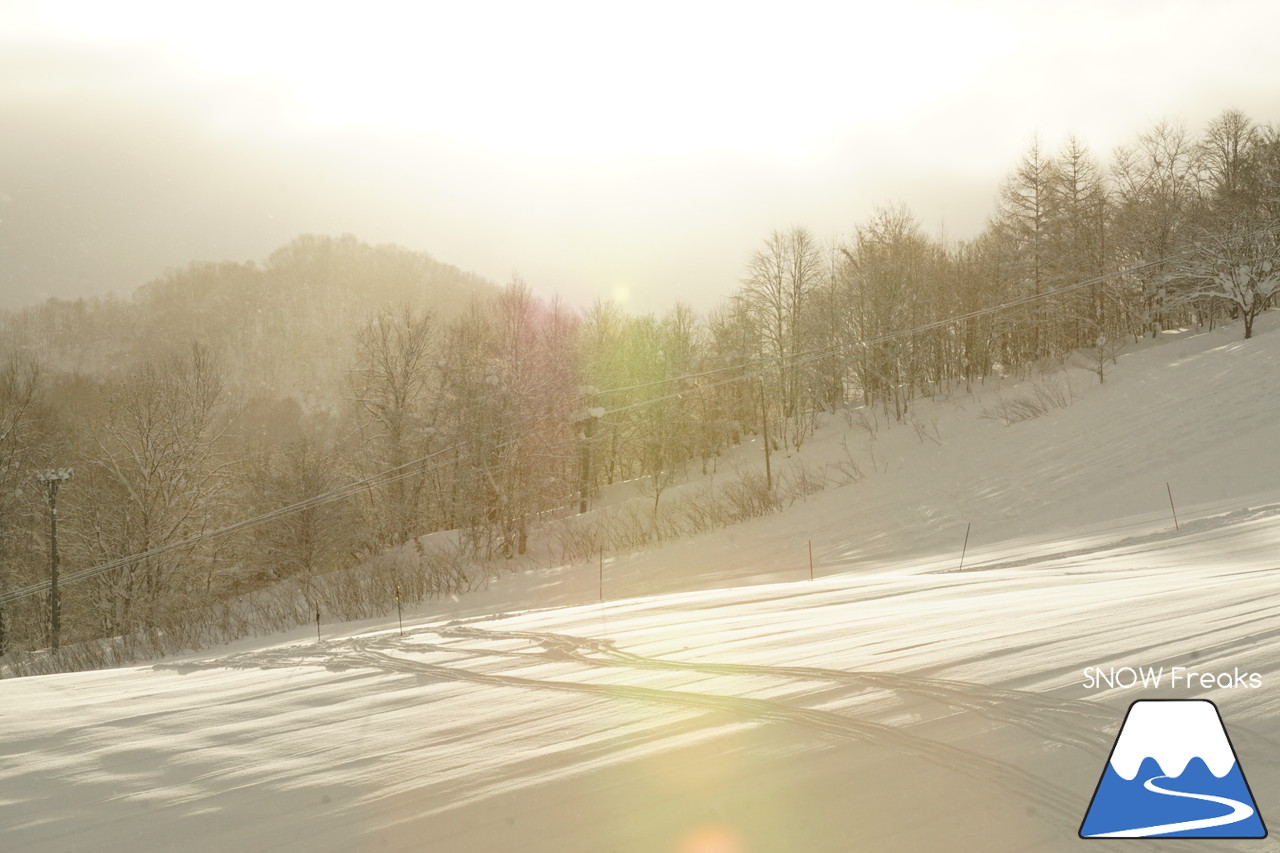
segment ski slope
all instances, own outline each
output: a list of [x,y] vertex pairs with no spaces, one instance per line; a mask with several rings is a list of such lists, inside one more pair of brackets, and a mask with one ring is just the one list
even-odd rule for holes
[[[918,406],[910,424],[867,430],[835,417],[785,466],[854,454],[867,477],[751,523],[604,562],[606,602],[598,602],[599,565],[553,566],[506,575],[481,593],[407,613],[403,636],[393,620],[303,630],[118,670],[0,681],[0,838],[4,850],[43,851],[671,851],[677,853],[885,850],[1056,850],[1080,845],[1076,833],[1129,703],[1138,698],[1210,698],[1218,704],[1263,818],[1280,820],[1280,606],[1274,595],[1280,563],[1280,323],[1265,315],[1248,343],[1234,329],[1166,335],[1123,354],[1103,385],[1081,368],[1056,375],[1072,392],[1071,405],[1010,426],[981,414],[1024,386],[999,383]],[[1132,666],[1261,673],[1261,688],[1088,689],[1084,668]],[[1214,841],[1215,850],[1260,850],[1267,841]],[[755,449],[743,447],[733,465],[753,465]],[[813,542],[817,578],[808,580],[808,543]],[[963,572],[958,569],[962,539],[972,524]],[[1179,529],[1171,519],[1167,490],[1178,500]],[[1143,849],[1187,849],[1156,839]]]

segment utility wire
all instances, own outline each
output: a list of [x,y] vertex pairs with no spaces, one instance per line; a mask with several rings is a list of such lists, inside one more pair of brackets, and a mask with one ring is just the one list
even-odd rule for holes
[[[810,350],[783,356],[776,356],[707,370],[593,392],[599,396],[637,390],[712,376],[729,371],[784,366],[794,360],[800,363],[827,357],[858,346],[872,346],[960,322],[994,314],[1037,301],[1071,292],[1139,271],[1185,259],[1186,254],[1173,254],[1160,258],[1144,262],[1079,282],[1005,301],[997,304],[873,338],[843,343],[818,350]],[[1258,228],[1253,235],[1280,230],[1280,222]],[[753,377],[759,374],[754,371],[748,374]],[[621,411],[632,406],[616,409]],[[667,396],[658,399],[671,399]]]
[[[1170,257],[1151,261],[1076,283],[1010,300],[990,306],[870,338],[841,343],[824,348],[758,360],[606,391],[596,392],[602,394],[626,390],[634,390],[707,377],[731,370],[750,371],[705,385],[698,386],[698,390],[714,388],[730,383],[763,375],[766,369],[787,366],[797,366],[826,358],[859,346],[874,346],[935,329],[1002,312],[1034,302],[1095,285],[1116,277],[1168,262]],[[626,411],[653,403],[679,398],[691,391],[683,390],[607,409],[606,414]]]
[[[352,497],[366,490],[443,468],[444,464],[422,466],[426,462],[466,446],[468,442],[459,442],[398,466],[289,505],[210,531],[206,531],[196,535],[78,571],[61,575],[59,583],[60,587],[142,562],[153,557],[194,546],[202,541],[228,535],[304,511]],[[0,594],[0,605],[49,590],[52,585],[48,580]],[[535,428],[559,413],[548,412],[525,427]],[[502,449],[518,441],[518,436],[496,444],[492,449]]]
[[[708,377],[730,371],[748,371],[699,386],[699,390],[708,390],[759,376],[769,367],[801,365],[860,346],[872,346],[1004,311],[1101,283],[1116,277],[1182,259],[1182,255],[1172,255],[1036,294],[1032,294],[887,334],[780,357],[756,360],[649,382],[597,391],[595,395],[618,393]],[[62,576],[60,587],[145,561],[153,557],[194,546],[204,540],[225,536],[313,508],[349,498],[362,491],[440,469],[443,465],[421,466],[430,460],[468,445],[464,441],[321,494],[220,528]],[[50,590],[51,582],[45,581],[0,594],[1,605]],[[671,393],[607,409],[606,416],[681,397],[689,391],[677,391]],[[520,440],[513,437],[497,444],[493,449],[502,449]],[[554,414],[549,412],[527,427],[536,427]],[[1280,228],[1278,224],[1258,230],[1262,233]]]

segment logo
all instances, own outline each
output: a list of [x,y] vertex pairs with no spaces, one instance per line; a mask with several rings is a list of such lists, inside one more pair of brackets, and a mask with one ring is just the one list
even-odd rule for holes
[[1131,704],[1079,831],[1080,838],[1190,837],[1209,838],[1264,838],[1268,834],[1215,704],[1207,700],[1138,700]]

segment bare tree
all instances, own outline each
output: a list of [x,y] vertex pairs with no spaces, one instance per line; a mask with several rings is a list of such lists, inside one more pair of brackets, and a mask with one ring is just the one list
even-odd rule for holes
[[846,285],[854,339],[859,342],[857,370],[866,403],[881,401],[893,407],[895,419],[902,420],[922,374],[920,339],[895,336],[926,318],[929,309],[925,302],[930,288],[935,250],[919,230],[919,223],[903,204],[878,208],[871,220],[858,228],[852,245],[844,250]]
[[362,430],[367,473],[390,472],[387,483],[369,491],[368,506],[377,545],[401,544],[423,530],[426,476],[409,465],[431,451],[435,434],[433,402],[436,392],[435,370],[438,347],[435,317],[429,312],[415,312],[406,306],[396,312],[382,311],[370,318],[357,334],[357,365],[351,376],[352,394],[363,416]]
[[[22,500],[33,469],[37,464],[38,447],[46,416],[43,410],[44,383],[38,366],[28,359],[15,356],[0,367],[0,594],[20,579],[21,565],[31,563],[32,551],[29,533],[31,526],[27,504]],[[8,652],[14,633],[9,609],[0,604],[0,656]]]
[[[142,364],[123,379],[106,385],[105,423],[93,432],[94,451],[79,466],[76,490],[78,510],[69,525],[80,559],[103,562],[190,540],[208,529],[221,511],[226,472],[233,461],[221,457],[219,446],[235,416],[225,408],[224,376],[206,350],[196,344],[186,355]],[[160,607],[173,596],[188,590],[194,566],[210,558],[195,544],[116,570],[97,579],[94,606],[103,632],[115,633],[155,621]]]
[[1280,221],[1280,124],[1271,124],[1261,128],[1258,133],[1257,143],[1253,147],[1255,164],[1253,175],[1257,183],[1258,205],[1273,221]]
[[512,557],[525,552],[531,519],[542,510],[568,504],[579,483],[580,444],[574,426],[576,412],[580,411],[576,320],[556,304],[547,307],[523,282],[516,280],[491,300],[475,304],[470,312],[451,326],[443,366],[442,420],[448,433],[462,448],[453,460],[451,503],[459,526],[466,530],[472,546],[485,554]]
[[[1055,279],[1065,285],[1103,276],[1110,264],[1109,234],[1111,210],[1109,195],[1100,170],[1086,147],[1072,134],[1055,161],[1053,173],[1053,191],[1050,203],[1051,239],[1054,243],[1053,262],[1056,272]],[[1108,298],[1103,281],[1064,299],[1067,338],[1059,346],[1069,348],[1092,345],[1111,332],[1107,315]]]
[[[358,533],[362,522],[357,509],[350,500],[325,500],[253,529],[246,559],[259,573],[258,581],[273,581],[292,577],[298,578],[306,590],[316,575],[341,566],[355,557],[364,538]],[[262,513],[322,497],[347,481],[340,458],[333,452],[309,438],[302,438],[270,452],[254,464],[248,477],[251,499],[247,504]]]
[[1255,318],[1269,306],[1280,290],[1280,234],[1275,223],[1235,209],[1216,218],[1212,226],[1201,229],[1189,254],[1172,269],[1171,281],[1183,285],[1182,298],[1207,298],[1222,301],[1243,319],[1244,339],[1251,339]]
[[1259,201],[1259,191],[1255,148],[1261,140],[1260,129],[1240,110],[1228,109],[1210,123],[1197,149],[1199,165],[1217,206],[1252,206]]
[[1117,201],[1114,244],[1121,266],[1145,266],[1125,279],[1124,304],[1139,306],[1131,319],[1139,332],[1148,331],[1155,336],[1166,324],[1166,311],[1174,307],[1166,304],[1170,271],[1167,259],[1181,249],[1200,212],[1198,157],[1195,143],[1183,126],[1168,121],[1159,123],[1141,135],[1136,146],[1117,148],[1112,169]]
[[823,283],[826,269],[822,251],[810,232],[800,227],[794,227],[785,232],[775,230],[765,242],[765,247],[754,254],[749,261],[743,296],[761,330],[766,349],[765,354],[772,362],[771,371],[775,379],[774,391],[783,426],[782,435],[784,446],[789,443],[788,420],[797,415],[800,407],[808,404],[806,389],[802,381],[805,374],[796,358],[805,349],[804,330],[804,312],[811,310],[810,297]]
[[[1037,297],[1058,282],[1052,240],[1052,211],[1056,172],[1053,160],[1042,152],[1037,139],[1001,188],[992,222],[993,229],[1008,256],[1007,267],[1018,295]],[[1030,316],[1023,330],[1026,336],[1020,357],[1033,360],[1049,354],[1048,340],[1044,333],[1051,309],[1038,299],[1030,307]]]
[[[641,416],[641,470],[645,476],[642,488],[654,498],[653,514],[656,527],[660,496],[679,479],[703,437],[699,434],[698,416],[701,410],[699,389],[686,377],[694,370],[699,342],[699,329],[695,315],[687,305],[678,302],[659,323],[648,322],[643,325],[651,337],[648,348],[653,375],[671,380],[651,388],[648,395],[653,402],[646,406]],[[712,452],[704,446],[704,453]]]

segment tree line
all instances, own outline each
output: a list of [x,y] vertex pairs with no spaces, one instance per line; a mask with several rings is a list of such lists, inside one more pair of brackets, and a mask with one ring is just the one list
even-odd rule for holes
[[[340,238],[302,237],[258,264],[192,264],[142,288],[132,299],[50,303],[0,316],[0,652],[40,649],[51,642],[46,595],[5,598],[48,579],[48,504],[33,471],[70,467],[76,472],[59,494],[59,549],[68,575],[118,561],[120,567],[85,577],[62,591],[62,643],[129,634],[285,580],[301,585],[399,546],[413,549],[423,535],[450,530],[458,554],[480,561],[518,557],[546,519],[588,510],[603,485],[638,480],[658,517],[664,491],[694,469],[709,470],[723,450],[754,435],[781,449],[801,447],[821,414],[849,405],[875,406],[901,421],[917,400],[1083,351],[1104,380],[1106,364],[1124,343],[1169,328],[1239,322],[1245,339],[1280,287],[1280,131],[1229,109],[1196,135],[1174,122],[1160,122],[1114,153],[1106,168],[1073,136],[1054,154],[1034,143],[1003,183],[986,229],[971,240],[949,241],[929,235],[902,205],[882,206],[847,239],[824,245],[802,226],[774,231],[746,261],[740,288],[704,316],[679,303],[662,315],[634,315],[605,300],[579,311],[538,297],[519,279],[501,288],[417,253]],[[224,534],[247,517],[263,520]],[[424,561],[422,571],[451,571]]]

